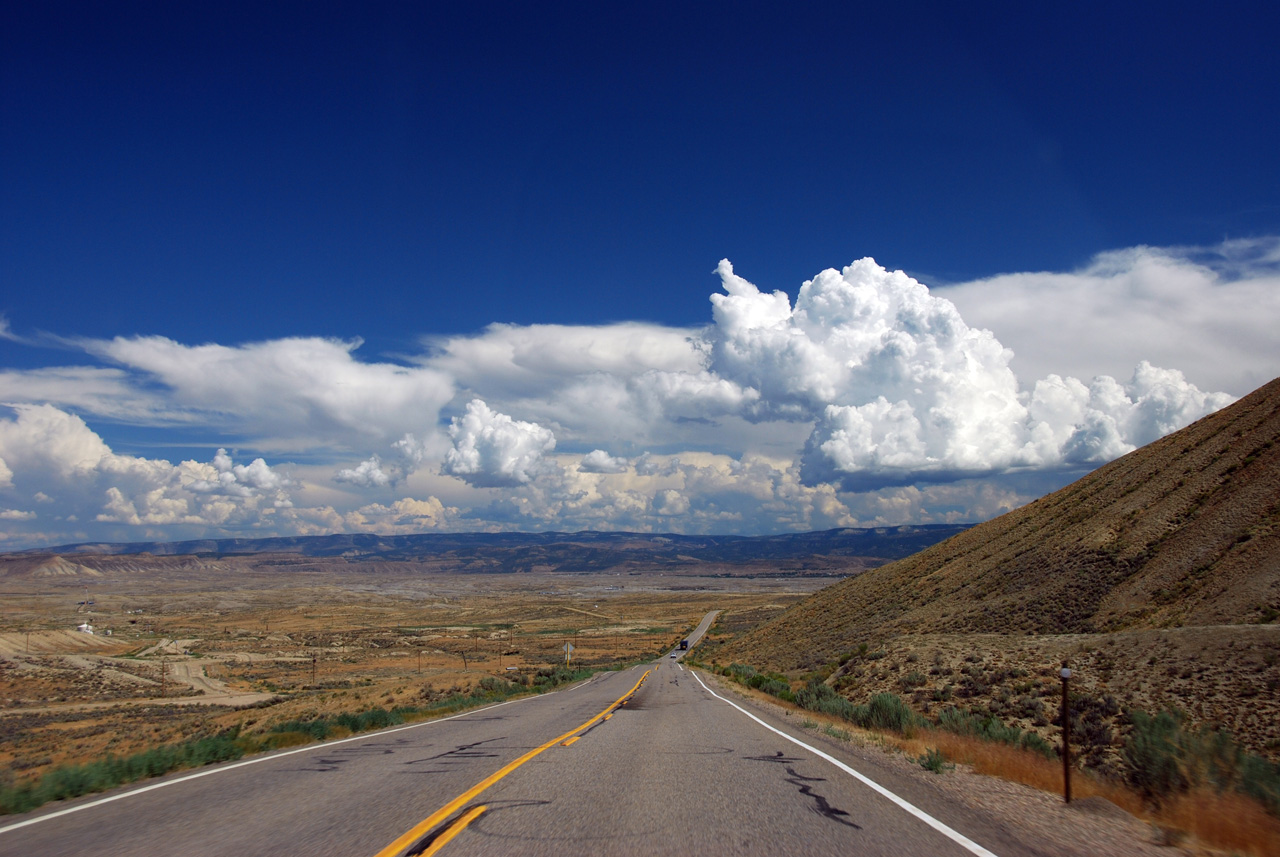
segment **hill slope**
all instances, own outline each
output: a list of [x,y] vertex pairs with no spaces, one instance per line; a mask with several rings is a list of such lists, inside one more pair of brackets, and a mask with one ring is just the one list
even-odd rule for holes
[[1274,621],[1280,606],[1280,385],[1279,378],[1235,404],[1105,466],[1061,490],[914,555],[821,590],[771,622],[726,647],[722,656],[785,671],[821,663],[863,642],[882,640],[906,633],[988,633],[1055,634]]

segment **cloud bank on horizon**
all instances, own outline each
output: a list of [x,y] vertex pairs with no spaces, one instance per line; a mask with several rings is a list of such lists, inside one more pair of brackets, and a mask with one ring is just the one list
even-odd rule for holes
[[[394,361],[362,361],[359,340],[285,338],[246,344],[186,344],[153,335],[61,343],[81,354],[77,364],[0,373],[0,549],[92,540],[118,541],[363,531],[586,529],[761,533],[834,527],[985,520],[1228,404],[1278,374],[1274,331],[1280,323],[1280,239],[1266,238],[1202,248],[1135,248],[1103,254],[1079,272],[1014,274],[933,289],[900,271],[887,271],[868,258],[818,273],[794,294],[761,290],[721,260],[709,324],[688,330],[634,322],[595,326],[493,324],[480,333],[425,340],[420,352]],[[114,452],[101,433],[200,427],[216,454],[205,463]],[[24,342],[4,321],[0,336]],[[250,461],[237,463],[237,448],[253,450]]]

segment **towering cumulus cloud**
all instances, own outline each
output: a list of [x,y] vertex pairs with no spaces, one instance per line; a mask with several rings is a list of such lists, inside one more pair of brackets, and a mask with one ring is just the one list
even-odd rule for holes
[[915,482],[944,482],[1022,467],[1105,461],[1226,404],[1230,397],[1204,395],[1179,374],[1142,364],[1126,387],[1105,376],[1091,386],[1054,376],[1036,386],[1029,408],[1009,364],[1013,356],[989,331],[969,327],[952,304],[902,272],[888,272],[867,257],[838,272],[830,268],[801,286],[794,307],[782,292],[765,294],[736,274],[726,259],[718,267],[726,294],[712,296],[715,326],[708,334],[714,372],[760,393],[747,413],[750,418],[814,421],[802,458],[802,479],[809,484],[833,482],[848,490],[865,490]]
[[448,432],[455,445],[447,453],[442,472],[459,477],[477,487],[510,487],[529,483],[546,467],[543,456],[555,448],[555,438],[551,431],[533,423],[514,420],[510,416],[492,411],[482,400],[475,399],[468,404],[464,415],[453,419]]

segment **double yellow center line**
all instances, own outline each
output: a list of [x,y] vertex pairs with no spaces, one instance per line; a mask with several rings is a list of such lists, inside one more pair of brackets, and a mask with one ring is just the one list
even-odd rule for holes
[[[590,720],[526,753],[458,796],[377,853],[376,857],[394,857],[422,838],[474,798],[528,761],[556,744],[563,742],[569,743],[575,736],[608,717],[638,689],[651,671],[647,669],[633,687]],[[453,826],[438,837],[429,850],[423,852],[423,857],[432,854],[459,833],[484,811],[485,807],[475,807],[457,820]]]

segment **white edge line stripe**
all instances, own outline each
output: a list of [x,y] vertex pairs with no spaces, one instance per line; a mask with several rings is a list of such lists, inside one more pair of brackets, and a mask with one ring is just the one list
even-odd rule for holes
[[805,743],[770,725],[730,700],[715,693],[703,682],[695,671],[694,676],[707,692],[730,705],[769,730],[823,758],[938,831],[979,857],[996,857],[996,855],[926,813],[915,806],[834,757]]
[[[147,792],[214,774],[299,753],[331,748],[338,745],[439,723],[490,710],[497,707],[550,696],[544,693],[498,703],[480,708],[470,709],[451,716],[400,726],[376,732],[366,733],[332,741],[323,742],[291,750],[260,755],[248,759],[214,767],[209,767],[187,775],[144,786],[43,815],[0,827],[0,834]],[[572,690],[583,685],[576,685]]]

